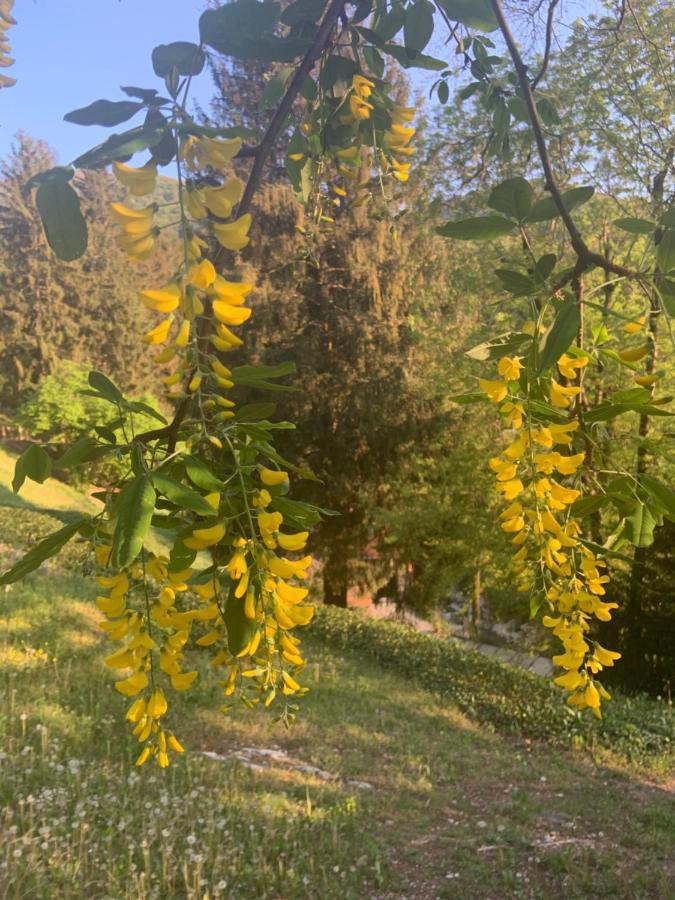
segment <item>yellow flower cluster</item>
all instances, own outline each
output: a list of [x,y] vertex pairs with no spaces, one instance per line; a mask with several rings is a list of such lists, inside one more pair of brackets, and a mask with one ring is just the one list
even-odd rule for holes
[[[14,0],[0,0],[0,68],[7,68],[14,64],[14,59],[9,56],[10,49],[6,33],[10,26],[17,24],[15,19],[11,14],[14,4]],[[0,89],[11,87],[17,83],[15,79],[0,72]]]
[[[534,381],[520,358],[506,356],[498,361],[498,380],[478,380],[482,389],[499,410],[512,434],[510,442],[499,455],[490,460],[490,466],[495,473],[497,490],[508,504],[500,515],[501,527],[511,538],[515,551],[512,557],[512,569],[519,591],[533,594],[533,608],[539,608],[538,596],[549,608],[542,621],[562,643],[565,652],[553,658],[554,663],[567,671],[554,681],[569,692],[568,702],[582,709],[588,706],[599,719],[601,699],[610,699],[610,695],[594,677],[604,667],[613,665],[619,654],[605,649],[589,637],[593,617],[608,622],[617,603],[605,602],[606,564],[583,542],[581,526],[571,513],[571,506],[580,496],[578,472],[584,461],[585,452],[572,453],[574,433],[579,427],[579,420],[553,421],[554,416],[544,419],[531,413],[530,400]],[[562,385],[552,376],[545,389],[553,411],[566,410],[580,393],[581,387]],[[558,373],[565,379],[576,378],[588,361],[587,356],[563,354],[557,362]]]
[[[164,727],[168,708],[167,691],[187,691],[198,676],[196,668],[185,670],[186,651],[194,626],[203,623],[207,629],[193,641],[197,648],[210,648],[212,666],[225,667],[224,690],[226,697],[238,692],[245,705],[270,704],[276,696],[305,693],[296,678],[304,663],[293,628],[310,622],[314,608],[303,603],[309,592],[303,585],[312,557],[284,556],[302,552],[309,533],[282,530],[284,516],[274,508],[276,499],[288,490],[288,472],[259,465],[244,474],[259,478],[258,486],[248,487],[229,430],[235,404],[226,394],[234,385],[231,371],[218,357],[243,343],[232,330],[248,320],[252,310],[244,304],[254,284],[227,280],[203,254],[208,244],[198,227],[205,225],[224,249],[237,252],[248,244],[251,216],[246,214],[227,222],[243,193],[243,182],[226,170],[241,146],[240,140],[187,136],[180,145],[178,166],[197,176],[193,183],[202,183],[201,169],[220,176],[222,185],[198,188],[179,180],[183,259],[170,283],[139,292],[142,304],[163,317],[142,339],[150,346],[166,345],[154,359],[160,366],[175,361],[175,370],[163,378],[168,398],[186,400],[195,412],[193,431],[184,442],[191,451],[206,443],[212,453],[227,455],[234,488],[242,488],[235,500],[216,491],[201,497],[213,509],[212,516],[185,510],[184,524],[171,554],[196,561],[176,572],[170,557],[144,551],[126,571],[107,570],[97,581],[108,592],[96,601],[106,618],[102,625],[110,640],[123,641],[122,647],[106,659],[106,666],[126,673],[114,684],[120,693],[135,700],[126,714],[143,749],[136,763],[141,765],[154,756],[161,767],[169,765],[169,751],[182,752],[178,739]],[[117,239],[132,260],[146,261],[156,249],[159,227],[154,223],[158,208],[154,203],[141,207],[116,202],[110,211],[120,230]],[[157,171],[152,163],[137,168],[115,162],[113,172],[134,198],[146,197],[156,188]],[[107,569],[112,551],[108,524],[99,525],[94,539],[97,562]]]
[[[337,208],[347,203],[353,207],[362,206],[370,200],[369,178],[374,172],[382,185],[387,177],[403,183],[409,180],[411,165],[410,158],[415,152],[411,142],[417,130],[409,125],[415,116],[416,108],[400,105],[377,91],[375,83],[362,75],[356,73],[330,120],[343,131],[350,127],[350,137],[343,146],[332,149],[334,174],[331,179],[322,171],[317,183],[328,186],[330,204]],[[323,115],[317,118],[309,108],[299,132],[310,142],[313,131],[324,128]],[[316,220],[332,222],[332,217],[324,211],[322,194],[317,205]],[[389,118],[388,127],[383,131],[374,125],[374,114],[377,109],[380,118]],[[290,154],[291,161],[300,162],[306,159],[309,151],[298,151]],[[322,145],[326,142],[319,135],[319,140]]]

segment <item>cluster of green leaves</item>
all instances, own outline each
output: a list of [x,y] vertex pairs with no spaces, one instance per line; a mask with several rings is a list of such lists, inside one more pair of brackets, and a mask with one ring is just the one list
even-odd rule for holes
[[312,631],[334,647],[357,653],[362,653],[450,700],[472,718],[502,731],[564,747],[601,746],[635,761],[654,755],[672,754],[673,736],[672,715],[667,705],[642,698],[617,697],[603,709],[604,717],[601,723],[584,717],[562,703],[560,692],[546,679],[523,670],[500,663],[475,651],[468,651],[442,638],[419,634],[407,627],[389,622],[374,620],[325,606],[319,610]]

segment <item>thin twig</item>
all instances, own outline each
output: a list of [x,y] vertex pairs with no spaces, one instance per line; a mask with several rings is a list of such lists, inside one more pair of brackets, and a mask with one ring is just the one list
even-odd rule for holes
[[535,90],[538,84],[545,74],[549,64],[553,33],[553,23],[555,10],[560,0],[550,0],[547,17],[545,39],[545,49],[542,64],[540,70],[532,81],[532,89]]
[[629,278],[643,278],[642,273],[635,272],[606,259],[601,254],[593,252],[586,244],[565,204],[553,169],[534,96],[528,75],[528,68],[524,62],[504,14],[500,0],[491,0],[491,4],[513,63],[527,108],[545,178],[545,187],[550,193],[570,237],[572,246],[578,258],[575,274],[580,274],[590,268],[601,267],[616,274]]
[[324,48],[333,29],[345,5],[345,0],[332,0],[329,6],[312,43],[295,72],[291,81],[254,155],[254,160],[243,195],[237,210],[237,216],[241,216],[249,210],[253,196],[258,186],[267,159],[306,78]]

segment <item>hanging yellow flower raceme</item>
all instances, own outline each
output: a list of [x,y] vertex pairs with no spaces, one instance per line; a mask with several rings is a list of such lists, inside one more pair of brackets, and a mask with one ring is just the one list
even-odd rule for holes
[[[296,678],[304,665],[299,639],[289,632],[311,620],[314,608],[304,603],[309,591],[303,585],[312,558],[287,556],[304,550],[309,534],[282,528],[285,516],[274,508],[277,496],[287,491],[288,472],[259,465],[256,470],[259,486],[239,494],[240,516],[232,516],[232,487],[225,507],[221,491],[205,493],[199,515],[188,509],[185,520],[192,523],[180,532],[170,555],[156,555],[146,550],[125,570],[110,568],[112,528],[103,521],[92,538],[97,560],[104,572],[97,580],[103,592],[96,602],[105,619],[101,627],[119,647],[106,658],[106,665],[117,673],[116,690],[133,701],[126,715],[142,748],[135,762],[140,766],[153,757],[162,768],[170,764],[170,754],[184,752],[178,738],[167,727],[171,692],[188,691],[198,679],[198,671],[188,663],[187,647],[209,648],[212,666],[224,671],[223,687],[226,698],[237,693],[247,706],[305,692]],[[242,345],[242,339],[232,331],[247,322],[252,310],[245,305],[254,284],[223,277],[203,252],[209,244],[197,229],[206,225],[222,247],[235,253],[249,245],[252,219],[248,213],[226,222],[243,193],[243,183],[226,168],[241,146],[240,139],[224,140],[189,134],[180,144],[179,159],[198,180],[202,166],[218,173],[223,184],[197,188],[180,183],[184,256],[170,282],[140,291],[140,303],[163,318],[141,338],[148,345],[168,344],[154,359],[161,366],[171,363],[174,369],[162,379],[171,400],[189,399],[199,412],[195,433],[186,439],[188,451],[204,441],[219,452],[230,452],[236,477],[243,477],[227,428],[235,413],[235,403],[226,394],[236,385],[232,372],[218,356]],[[157,206],[114,203],[110,213],[120,229],[117,239],[133,260],[146,260],[155,250]],[[157,168],[150,163],[138,168],[116,162],[113,173],[136,199],[154,191]],[[244,640],[235,646],[225,619],[237,619]],[[172,560],[188,553],[195,562],[181,567]]]
[[[569,693],[568,702],[582,709],[588,706],[599,719],[601,701],[611,697],[594,676],[619,658],[620,654],[605,649],[589,636],[592,620],[608,621],[617,604],[603,600],[609,579],[605,572],[607,563],[583,542],[581,525],[571,513],[571,505],[581,497],[580,469],[586,454],[569,452],[580,420],[554,421],[531,411],[530,398],[536,381],[526,369],[520,357],[503,356],[497,365],[498,380],[479,379],[480,387],[499,411],[512,433],[510,443],[489,463],[496,476],[496,486],[507,506],[500,515],[501,528],[509,536],[515,549],[511,565],[519,591],[532,595],[534,608],[549,607],[542,621],[562,643],[564,652],[552,660],[566,672],[553,680]],[[547,388],[540,385],[540,393],[549,397],[553,409],[567,410],[581,392],[580,386],[563,385],[551,376]],[[563,354],[557,362],[558,371],[563,378],[576,378],[589,361],[585,354]]]

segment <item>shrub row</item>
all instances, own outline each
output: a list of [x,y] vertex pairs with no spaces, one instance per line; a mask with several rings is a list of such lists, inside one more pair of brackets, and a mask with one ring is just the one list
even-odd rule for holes
[[312,635],[335,647],[372,659],[451,701],[471,718],[497,730],[566,747],[607,748],[633,761],[671,754],[673,744],[672,704],[643,696],[630,697],[614,695],[613,702],[603,707],[606,712],[602,721],[568,707],[562,694],[550,680],[455,645],[445,638],[420,634],[406,626],[386,621],[369,619],[361,614],[332,607],[320,607],[311,629]]

